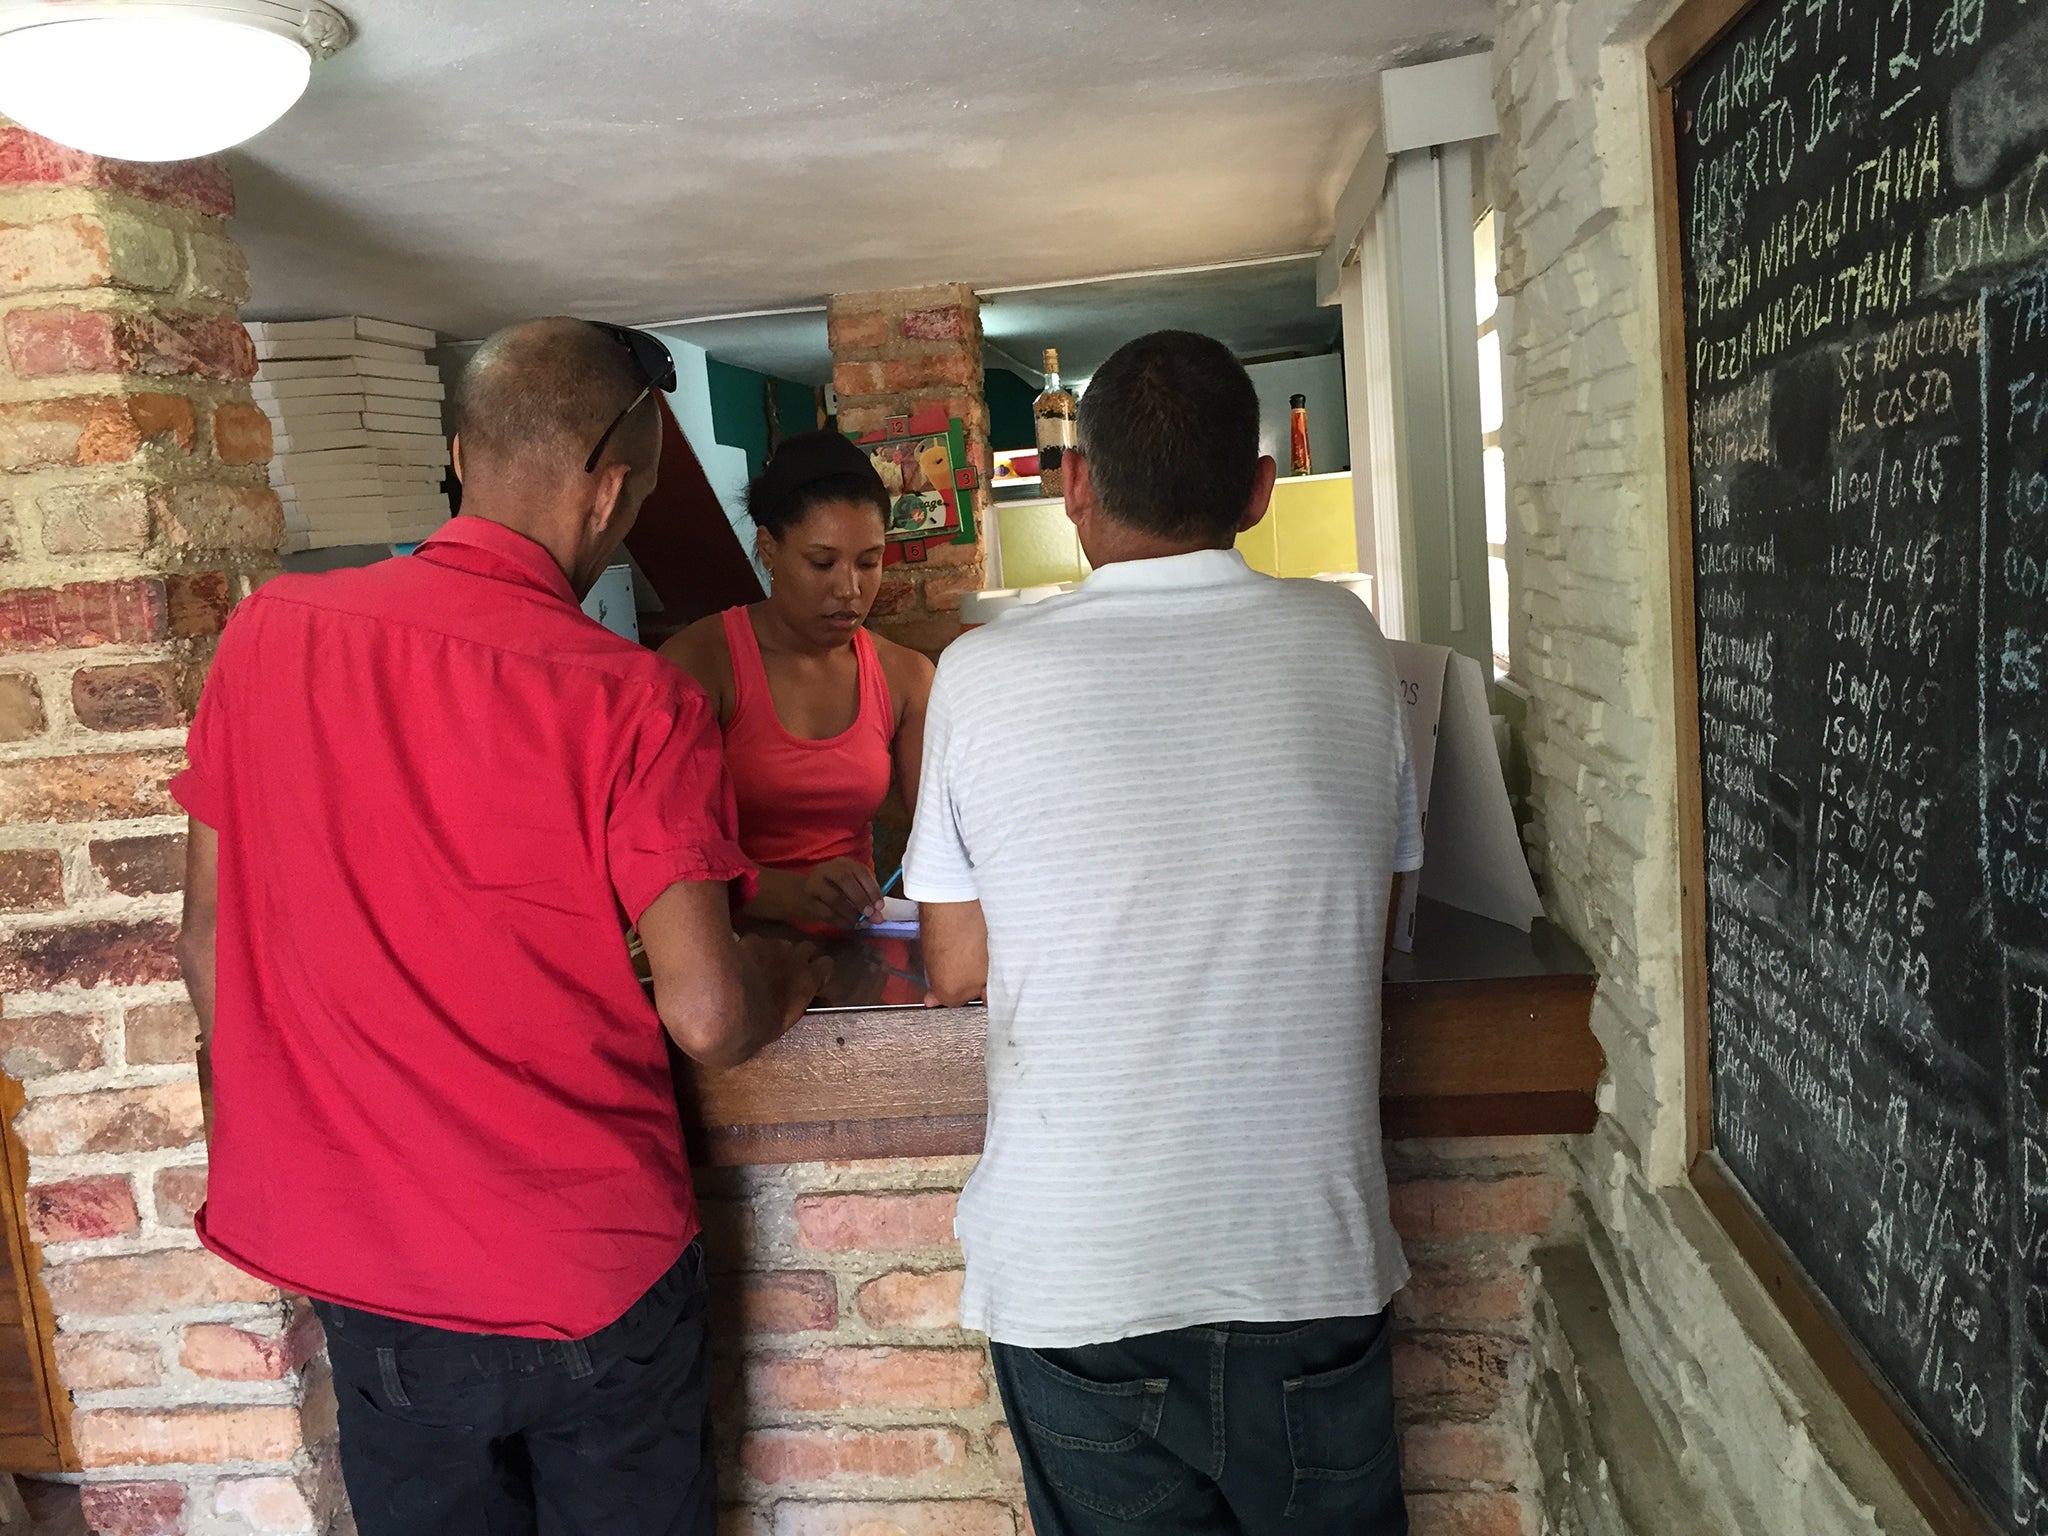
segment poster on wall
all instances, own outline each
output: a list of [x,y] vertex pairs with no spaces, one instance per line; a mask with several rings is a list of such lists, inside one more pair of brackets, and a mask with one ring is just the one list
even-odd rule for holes
[[882,430],[852,437],[868,454],[884,484],[890,503],[884,564],[923,562],[932,543],[972,542],[975,534],[972,505],[977,472],[967,458],[964,423],[935,407],[911,414],[888,418]]

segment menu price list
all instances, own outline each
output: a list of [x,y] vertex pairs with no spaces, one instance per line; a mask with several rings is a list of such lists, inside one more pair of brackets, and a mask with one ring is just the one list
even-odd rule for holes
[[2004,1529],[2048,1535],[2048,854],[2048,110],[2048,7],[2029,0],[1764,0],[1674,89],[1687,356],[1715,1149],[1920,1426]]

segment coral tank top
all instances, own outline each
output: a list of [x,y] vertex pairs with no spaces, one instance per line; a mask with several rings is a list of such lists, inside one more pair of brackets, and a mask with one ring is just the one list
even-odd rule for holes
[[856,629],[853,642],[858,662],[859,711],[853,724],[841,734],[818,741],[799,737],[785,729],[776,713],[756,634],[745,606],[722,612],[735,683],[735,708],[724,729],[726,760],[737,798],[739,843],[747,856],[760,866],[804,873],[831,859],[849,856],[873,867],[872,823],[891,785],[894,712],[888,685],[868,631]]

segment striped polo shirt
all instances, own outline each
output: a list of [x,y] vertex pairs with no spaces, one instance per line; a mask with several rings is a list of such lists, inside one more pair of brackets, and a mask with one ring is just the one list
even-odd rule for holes
[[980,901],[989,929],[988,1124],[984,1155],[962,1198],[957,1226],[967,1260],[963,1321],[1010,1345],[1062,1348],[1220,1321],[1274,1322],[1381,1312],[1408,1273],[1389,1215],[1378,1106],[1381,977],[1390,877],[1422,860],[1412,765],[1390,657],[1369,609],[1341,587],[1258,576],[1231,550],[1106,565],[1073,593],[1008,613],[947,650],[930,700],[919,805],[905,872],[907,894],[924,902]]

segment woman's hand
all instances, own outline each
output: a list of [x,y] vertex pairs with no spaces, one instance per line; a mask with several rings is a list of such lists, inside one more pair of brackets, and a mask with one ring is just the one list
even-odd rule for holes
[[804,909],[799,916],[801,921],[824,922],[851,929],[864,918],[879,918],[882,911],[882,893],[874,872],[856,859],[842,858],[825,862],[802,879],[802,898]]
[[748,916],[764,920],[820,924],[851,930],[864,918],[878,918],[882,910],[882,893],[874,873],[857,859],[843,858],[830,860],[806,874],[762,869],[758,894],[745,910]]

